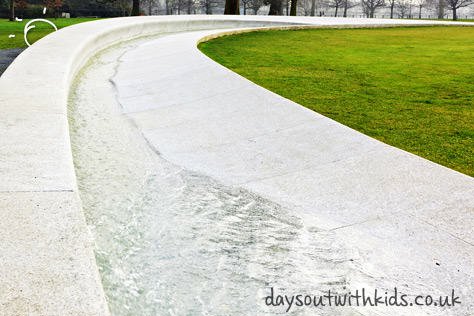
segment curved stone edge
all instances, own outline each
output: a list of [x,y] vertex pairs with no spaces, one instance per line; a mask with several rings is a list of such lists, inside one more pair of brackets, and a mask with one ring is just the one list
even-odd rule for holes
[[[67,111],[69,89],[75,76],[90,58],[99,51],[119,42],[154,34],[206,29],[263,27],[293,24],[299,27],[310,23],[315,27],[354,27],[354,19],[336,19],[289,17],[275,17],[183,16],[162,17],[120,18],[86,23],[63,29],[44,38],[20,55],[0,78],[0,106],[2,113],[0,119],[1,147],[0,171],[2,178],[0,185],[0,278],[0,315],[105,315],[109,314],[93,253],[79,198],[70,144]],[[395,26],[454,24],[434,21],[418,21],[414,23],[403,20]],[[391,26],[385,20],[364,20],[366,27]]]
[[127,18],[106,20],[83,24],[58,31],[43,39],[19,56],[0,79],[0,107],[3,113],[0,119],[0,130],[3,136],[0,141],[1,151],[0,170],[2,177],[0,184],[0,209],[2,217],[0,225],[0,278],[0,315],[109,315],[108,308],[92,250],[92,245],[83,214],[76,181],[70,143],[67,110],[69,90],[75,76],[91,57],[103,49],[122,41],[162,33],[213,28],[222,28],[280,24],[276,22],[235,21],[227,18],[210,19],[206,17],[170,17],[166,18]]

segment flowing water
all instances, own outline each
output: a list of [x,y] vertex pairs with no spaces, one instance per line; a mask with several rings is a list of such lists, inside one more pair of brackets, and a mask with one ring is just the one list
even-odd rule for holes
[[[265,306],[265,298],[273,287],[288,294],[303,293],[319,294],[326,289],[343,290],[347,283],[346,268],[351,254],[340,251],[331,234],[305,222],[292,212],[241,188],[225,186],[206,176],[182,168],[167,161],[151,148],[134,124],[125,114],[114,96],[116,92],[111,80],[116,72],[121,54],[139,46],[139,41],[114,47],[98,55],[78,77],[70,98],[69,114],[74,160],[81,197],[88,224],[95,240],[95,253],[112,315],[266,315],[284,313],[286,308]],[[290,314],[315,315],[314,308],[293,308]],[[346,309],[344,314],[325,307],[324,314],[337,315],[354,315],[354,311]]]

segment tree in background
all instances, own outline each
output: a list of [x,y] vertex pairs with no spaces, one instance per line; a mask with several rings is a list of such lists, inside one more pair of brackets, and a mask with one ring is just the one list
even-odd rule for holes
[[200,4],[201,6],[204,10],[205,14],[209,15],[213,13],[213,9],[217,7],[219,5],[219,1],[213,0],[200,0]]
[[269,11],[268,15],[282,15],[283,11],[282,2],[281,0],[268,0],[263,3],[266,5],[270,5]]
[[16,0],[16,6],[19,11],[21,15],[21,17],[23,17],[28,6],[28,4],[27,0]]
[[249,6],[252,10],[254,15],[257,15],[260,8],[264,5],[263,0],[250,0]]
[[63,1],[61,0],[44,0],[44,6],[53,12],[54,17],[57,18],[63,5]]
[[472,0],[445,0],[447,8],[451,10],[453,14],[453,20],[457,20],[458,19],[457,15],[457,11],[459,8],[466,7],[474,3],[474,1]]
[[187,0],[174,0],[174,10],[178,15],[182,14],[182,13],[185,9],[186,8]]
[[244,0],[240,1],[242,2],[243,11],[243,15],[247,15],[247,8],[248,10],[251,6],[251,1],[253,0]]
[[363,10],[365,14],[368,18],[373,18],[377,9],[384,6],[385,4],[384,0],[362,0],[361,2]]
[[337,17],[338,15],[339,8],[340,8],[344,5],[344,1],[346,0],[331,0],[328,2],[328,6],[335,9],[335,11],[334,16]]
[[129,0],[118,0],[113,4],[115,4],[115,8],[116,7],[120,10],[121,16],[129,16],[131,12],[131,5]]
[[445,4],[444,0],[439,0],[438,2],[437,9],[438,19],[443,19],[444,17],[444,12]]
[[10,21],[14,21],[15,19],[15,2],[14,0],[10,0],[9,3],[9,19]]
[[131,15],[134,16],[139,16],[140,14],[140,1],[138,0],[133,0],[132,4],[132,8]]
[[187,13],[188,15],[193,13],[195,10],[195,5],[193,0],[186,0],[186,7]]
[[316,4],[316,0],[311,0],[310,15],[311,16],[315,16]]
[[388,6],[390,9],[390,19],[393,19],[394,15],[395,6],[396,4],[396,0],[388,0]]
[[399,18],[410,18],[410,15],[412,3],[411,0],[398,0],[396,4],[398,15]]
[[422,10],[424,6],[425,8],[426,2],[425,0],[415,0],[415,4],[418,9],[418,18],[421,19],[422,17]]
[[299,9],[301,13],[305,16],[310,16],[311,14],[311,12],[312,0],[300,0],[298,3]]
[[[422,14],[436,13],[439,18],[446,18],[449,9],[453,11],[453,18],[457,19],[465,11],[467,16],[469,12],[461,9],[473,4],[474,0],[329,0],[140,0],[21,0],[0,0],[0,13],[5,18],[9,18],[15,22],[15,17],[28,18],[40,17],[44,4],[48,7],[49,16],[58,16],[62,12],[70,12],[72,17],[89,16],[107,17],[126,16],[131,15],[132,5],[137,2],[141,5],[139,13],[151,15],[156,14],[212,14],[223,10],[226,2],[236,6],[237,2],[242,1],[243,14],[255,14],[267,12],[271,15],[298,15],[313,16],[318,15],[322,16],[329,15],[346,17],[353,12],[348,10],[357,6],[357,14],[361,7],[367,17],[375,17],[375,12],[381,16],[380,5],[384,1],[386,5],[385,17],[395,18],[400,17],[422,18]],[[235,9],[234,14],[238,14],[239,10]]]
[[290,15],[291,16],[296,16],[297,14],[297,0],[291,0]]
[[425,0],[426,6],[433,10],[435,12],[436,16],[438,19],[442,19],[444,18],[445,4],[444,0]]
[[166,15],[171,15],[173,10],[172,7],[173,7],[172,2],[172,0],[165,0],[164,3],[165,5]]
[[357,4],[349,0],[344,0],[344,2],[343,9],[344,7],[343,13],[343,17],[347,17],[348,8],[349,9],[355,7]]
[[229,15],[239,15],[240,13],[240,7],[239,0],[226,0],[225,3],[225,7],[224,14]]
[[149,16],[153,14],[153,8],[155,8],[158,4],[158,0],[143,0],[141,4]]

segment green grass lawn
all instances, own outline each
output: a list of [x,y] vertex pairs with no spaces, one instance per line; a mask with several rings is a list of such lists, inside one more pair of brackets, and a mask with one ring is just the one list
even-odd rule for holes
[[[454,22],[474,22],[474,19],[465,19],[459,18],[459,19]],[[440,21],[447,21],[451,22],[454,20],[450,19],[429,19],[423,18],[423,20],[427,20]]]
[[[27,47],[23,39],[23,31],[25,24],[30,20],[24,20],[21,22],[11,22],[4,19],[0,19],[0,49],[20,48]],[[36,28],[29,31],[28,36],[30,43],[34,42],[55,30],[48,24],[40,22],[35,23]],[[49,18],[58,28],[62,28],[71,25],[83,22],[94,20],[93,18],[70,18],[72,19],[57,18],[59,19]],[[17,36],[14,38],[9,38],[10,33]]]
[[474,27],[412,27],[408,28],[365,29],[323,29],[255,32],[218,38],[198,45],[202,51],[220,63],[266,88],[379,140],[408,151],[474,177]]

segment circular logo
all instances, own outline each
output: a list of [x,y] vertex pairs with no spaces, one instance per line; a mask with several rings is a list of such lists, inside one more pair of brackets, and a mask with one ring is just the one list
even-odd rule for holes
[[55,30],[56,31],[58,30],[57,26],[52,22],[48,20],[44,19],[35,19],[30,21],[25,25],[24,32],[24,39],[25,43],[29,46],[31,46],[32,45],[28,42],[27,35],[30,30],[36,27],[33,23],[38,22],[43,22],[51,25]]

